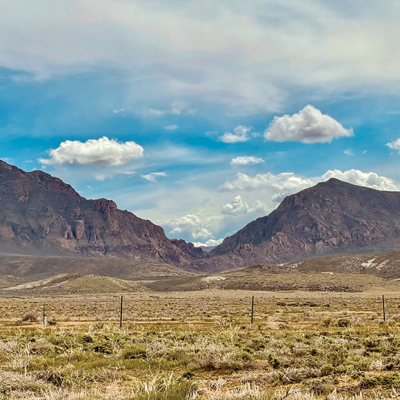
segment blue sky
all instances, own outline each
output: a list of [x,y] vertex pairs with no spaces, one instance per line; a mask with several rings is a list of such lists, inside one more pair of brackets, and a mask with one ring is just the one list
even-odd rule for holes
[[0,158],[25,170],[42,169],[70,183],[86,198],[113,198],[120,207],[163,226],[168,236],[211,245],[244,226],[248,222],[273,210],[284,197],[331,177],[384,190],[400,190],[399,159],[400,139],[400,5],[391,1],[339,1],[332,4],[318,0],[288,1],[203,1],[82,0],[63,2],[27,0],[8,2],[0,0]]

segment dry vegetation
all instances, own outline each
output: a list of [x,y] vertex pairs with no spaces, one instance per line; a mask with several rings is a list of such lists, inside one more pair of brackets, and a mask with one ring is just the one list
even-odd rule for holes
[[[45,298],[4,298],[1,303],[0,338],[0,398],[25,399],[172,399],[332,399],[399,398],[400,388],[400,292],[387,294],[387,322],[382,322],[381,301],[374,293],[288,293],[256,292],[254,323],[250,325],[250,293],[241,291],[199,292],[159,294],[144,293],[124,295],[124,323],[121,329],[118,323],[119,297],[115,295]],[[43,302],[45,302],[49,324],[45,330],[39,325]]]

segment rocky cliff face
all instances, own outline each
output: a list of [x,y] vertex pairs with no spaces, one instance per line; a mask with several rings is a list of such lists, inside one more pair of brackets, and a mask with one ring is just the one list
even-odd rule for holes
[[202,251],[182,241],[170,241],[165,235],[163,229],[150,221],[141,219],[127,211],[119,210],[114,202],[106,199],[88,200],[82,197],[70,186],[59,179],[41,171],[25,172],[0,160],[0,250],[31,254],[73,255],[132,258],[138,260],[159,261],[181,266],[190,264],[194,255],[198,258],[202,256]]
[[231,267],[245,266],[261,263],[281,263],[334,253],[350,253],[363,252],[367,249],[382,250],[392,250],[400,247],[400,192],[384,192],[349,184],[335,179],[325,182],[285,198],[278,208],[267,216],[255,220],[232,236],[227,238],[218,246],[209,253],[213,261],[204,259],[198,262],[199,269],[207,268],[206,264],[227,264],[231,263]]

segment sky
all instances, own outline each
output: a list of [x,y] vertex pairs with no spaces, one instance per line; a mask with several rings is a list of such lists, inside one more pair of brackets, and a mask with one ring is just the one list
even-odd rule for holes
[[199,245],[215,245],[253,220],[274,210],[284,197],[333,177],[352,183],[382,190],[400,190],[400,3],[395,1],[341,0],[330,2],[319,0],[240,1],[178,0],[74,0],[59,2],[44,0],[0,1],[0,159],[28,171],[41,169],[70,183],[84,198],[112,198],[119,207],[162,226],[169,238],[181,238]]

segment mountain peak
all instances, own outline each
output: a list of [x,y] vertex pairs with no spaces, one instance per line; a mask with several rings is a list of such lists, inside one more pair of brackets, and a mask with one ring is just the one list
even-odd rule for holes
[[0,251],[46,255],[71,255],[130,258],[137,260],[163,262],[179,266],[188,265],[192,260],[193,250],[182,244],[178,246],[166,237],[163,229],[149,221],[140,219],[132,213],[119,210],[115,202],[108,199],[88,200],[80,196],[71,186],[43,171],[27,172],[0,160],[0,242]]
[[252,222],[232,236],[225,239],[222,244],[211,251],[211,255],[235,254],[245,260],[244,265],[253,265],[259,263],[279,263],[334,253],[343,253],[356,252],[374,246],[375,250],[380,248],[395,249],[400,241],[400,193],[375,190],[347,183],[335,178],[330,179],[285,198],[278,208],[268,215]]

